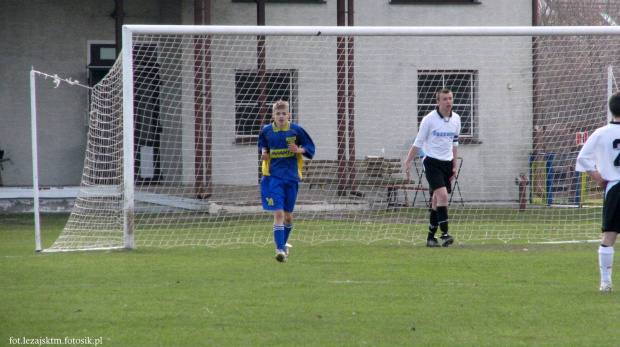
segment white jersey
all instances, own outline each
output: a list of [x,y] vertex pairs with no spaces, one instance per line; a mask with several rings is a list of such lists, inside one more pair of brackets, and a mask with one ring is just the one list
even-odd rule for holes
[[611,122],[611,123],[596,130],[588,139],[581,150],[577,158],[576,165],[576,171],[584,172],[597,170],[603,179],[609,182],[608,189],[620,180],[620,122]]
[[458,138],[461,128],[461,123],[460,116],[453,111],[450,118],[444,118],[435,110],[426,115],[422,121],[417,135],[413,145],[422,149],[425,156],[444,161],[449,161],[453,160],[453,147],[458,146]]

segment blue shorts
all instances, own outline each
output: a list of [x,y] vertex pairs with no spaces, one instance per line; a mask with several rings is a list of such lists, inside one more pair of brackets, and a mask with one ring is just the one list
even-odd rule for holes
[[265,210],[283,210],[290,213],[294,211],[298,190],[298,183],[293,181],[278,178],[270,176],[263,176],[261,183],[261,197],[262,205]]

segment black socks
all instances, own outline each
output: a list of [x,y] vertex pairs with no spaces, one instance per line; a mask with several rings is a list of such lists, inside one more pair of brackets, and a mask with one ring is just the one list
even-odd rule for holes
[[437,209],[437,216],[439,227],[443,234],[447,234],[448,232],[448,219],[447,206],[438,206]]

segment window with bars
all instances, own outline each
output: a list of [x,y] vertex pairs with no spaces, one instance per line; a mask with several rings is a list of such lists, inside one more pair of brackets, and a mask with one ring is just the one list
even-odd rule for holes
[[[259,98],[261,94],[259,77],[257,71],[237,71],[235,75],[235,129],[236,141],[239,143],[255,143],[258,137],[263,123],[263,115],[260,114]],[[265,99],[265,122],[270,122],[272,118],[272,111],[271,107],[273,103],[279,100],[288,101],[290,106],[291,120],[293,122],[296,112],[296,94],[297,86],[296,70],[268,70],[265,74],[265,89],[263,92]]]
[[393,4],[481,4],[480,0],[391,0],[390,3]]
[[[317,3],[322,4],[326,3],[326,0],[265,0],[265,3]],[[256,0],[232,0],[232,2],[247,2],[256,3]]]
[[461,119],[461,131],[459,138],[465,142],[476,140],[476,124],[477,112],[476,108],[477,96],[477,72],[470,70],[452,70],[448,71],[432,70],[420,70],[418,73],[418,126],[425,115],[437,108],[436,97],[437,91],[444,88],[450,89],[453,93],[454,101],[452,110],[460,115]]

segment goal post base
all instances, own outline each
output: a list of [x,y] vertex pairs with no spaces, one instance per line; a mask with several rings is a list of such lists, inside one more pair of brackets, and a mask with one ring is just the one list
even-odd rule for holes
[[120,245],[119,247],[104,247],[82,248],[72,248],[62,249],[54,248],[42,249],[44,250],[38,252],[47,253],[56,253],[69,252],[92,251],[110,251],[129,250],[133,250]]

